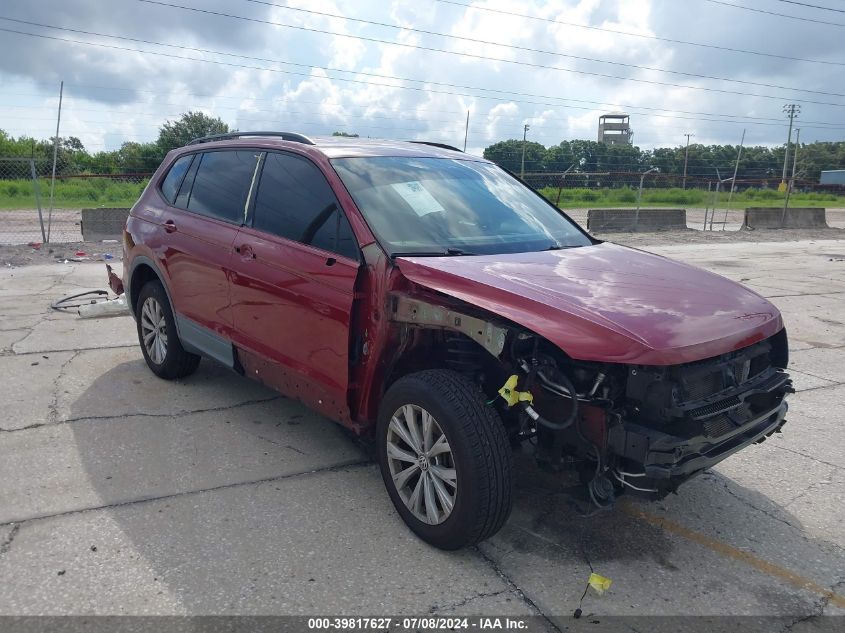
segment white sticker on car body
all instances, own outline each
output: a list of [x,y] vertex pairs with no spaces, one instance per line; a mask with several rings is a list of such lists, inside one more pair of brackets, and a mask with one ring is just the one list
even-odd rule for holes
[[401,196],[417,215],[421,217],[436,212],[441,212],[445,210],[426,188],[423,184],[418,181],[408,181],[410,182],[395,183],[391,185],[396,192]]

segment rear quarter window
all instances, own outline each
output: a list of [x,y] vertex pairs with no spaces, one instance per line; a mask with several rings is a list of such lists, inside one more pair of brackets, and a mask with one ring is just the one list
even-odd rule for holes
[[177,192],[189,168],[195,155],[187,155],[179,158],[173,163],[164,179],[161,181],[160,189],[164,197],[170,204],[174,204]]

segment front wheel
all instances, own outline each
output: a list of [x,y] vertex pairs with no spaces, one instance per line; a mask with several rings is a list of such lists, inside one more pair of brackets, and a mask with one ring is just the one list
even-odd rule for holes
[[377,429],[380,469],[390,497],[403,520],[420,538],[439,548],[452,550],[476,543],[495,534],[508,518],[512,505],[512,454],[502,422],[492,407],[485,405],[482,392],[460,374],[446,370],[428,370],[403,377],[390,387],[381,404]]

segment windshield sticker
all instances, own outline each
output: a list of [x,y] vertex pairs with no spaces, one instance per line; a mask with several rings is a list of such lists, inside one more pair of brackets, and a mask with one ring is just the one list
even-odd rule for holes
[[430,213],[441,212],[445,210],[424,186],[418,181],[412,181],[408,182],[396,183],[391,185],[394,189],[405,201],[420,218]]

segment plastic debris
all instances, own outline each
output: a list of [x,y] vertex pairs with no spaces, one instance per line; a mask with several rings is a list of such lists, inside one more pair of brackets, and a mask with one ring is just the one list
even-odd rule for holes
[[74,254],[78,257],[86,257],[87,255],[88,254],[84,251],[78,251]]
[[498,392],[507,403],[510,408],[519,402],[524,402],[533,403],[533,395],[527,391],[521,392],[516,390],[518,379],[518,375],[512,375],[506,382]]
[[80,306],[78,312],[80,318],[97,318],[113,316],[122,316],[129,312],[125,294],[114,299],[87,304]]
[[594,589],[600,596],[611,587],[612,580],[610,579],[592,572],[588,580],[588,585]]
[[114,256],[113,255],[108,253],[104,253],[102,257],[103,257],[104,260],[109,260],[113,259]]
[[86,304],[92,304],[107,299],[109,293],[105,290],[98,289],[94,290],[87,290],[71,294],[55,301],[50,306],[56,310],[64,310],[75,309]]
[[28,246],[35,250],[39,250],[43,244],[35,242],[31,242],[27,244],[29,245]]

